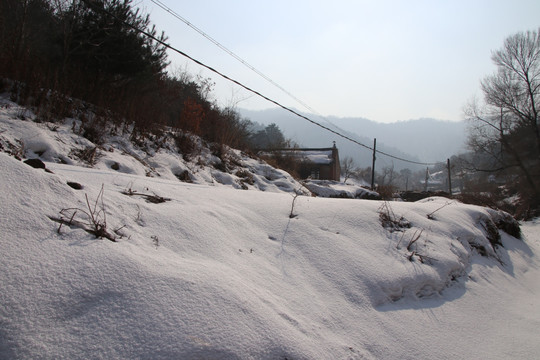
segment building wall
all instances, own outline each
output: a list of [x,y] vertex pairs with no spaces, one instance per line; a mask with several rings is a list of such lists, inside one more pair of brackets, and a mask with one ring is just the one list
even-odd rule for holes
[[338,150],[334,144],[332,151],[333,162],[332,165],[333,166],[332,173],[332,180],[339,181],[340,181],[341,175],[340,163]]
[[300,164],[298,172],[299,176],[304,179],[310,178],[315,179],[340,181],[340,167],[339,154],[338,150],[335,146],[330,149],[319,149],[322,150],[332,150],[332,162],[329,164],[320,164],[307,162],[305,161]]

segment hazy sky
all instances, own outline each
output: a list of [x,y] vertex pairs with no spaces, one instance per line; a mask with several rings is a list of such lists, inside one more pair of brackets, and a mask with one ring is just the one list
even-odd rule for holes
[[[363,117],[380,122],[390,122],[427,117],[449,120],[463,120],[462,107],[474,96],[480,96],[479,81],[495,69],[491,62],[491,51],[500,48],[506,37],[519,31],[534,30],[540,28],[540,0],[479,0],[373,1],[261,0],[159,0],[164,4],[324,116]],[[307,112],[306,108],[253,72],[188,26],[148,0],[135,0],[134,4],[150,14],[153,23],[168,35],[170,45],[283,104]],[[171,53],[172,69],[183,69],[196,76],[210,77],[217,83],[212,95],[222,107],[232,104],[249,109],[265,109],[273,105],[244,91],[179,55]]]

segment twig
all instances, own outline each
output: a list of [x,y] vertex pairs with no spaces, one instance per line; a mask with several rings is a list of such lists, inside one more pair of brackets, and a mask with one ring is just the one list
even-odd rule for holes
[[422,254],[420,254],[415,251],[411,252],[408,256],[405,257],[407,257],[409,261],[413,261],[415,255],[416,256],[419,258],[419,259],[421,263],[425,263],[425,259],[433,261],[437,261],[439,260]]
[[396,246],[396,249],[399,249],[399,246],[405,234],[405,232],[402,232],[402,234],[399,241],[398,242]]
[[121,193],[128,196],[140,196],[144,198],[148,202],[157,204],[172,200],[169,198],[167,198],[154,194],[138,193],[130,189],[122,192]]
[[299,190],[295,190],[295,195],[293,197],[291,208],[290,215],[289,213],[289,218],[293,218],[297,216],[297,215],[293,213],[296,199],[300,195],[300,191]]
[[[92,207],[87,194],[85,194],[86,203],[88,210],[77,208],[64,208],[59,212],[62,216],[59,218],[50,217],[50,219],[60,223],[57,231],[59,234],[63,224],[67,224],[69,226],[76,226],[94,235],[98,238],[106,238],[114,242],[116,241],[116,237],[110,234],[107,230],[107,226],[105,208],[103,197],[104,191],[104,185],[102,185],[101,189]],[[77,213],[82,213],[86,218],[86,222],[84,219],[80,221],[76,220],[75,217]],[[101,203],[99,209],[98,206],[101,199]]]
[[433,220],[435,219],[433,215],[436,212],[451,204],[453,202],[446,202],[446,203],[432,212],[428,214],[427,213],[427,218],[431,220]]
[[419,234],[417,235],[418,230],[416,230],[412,237],[407,246],[407,250],[410,251],[413,244],[417,242],[421,236],[422,233],[424,229],[421,229]]

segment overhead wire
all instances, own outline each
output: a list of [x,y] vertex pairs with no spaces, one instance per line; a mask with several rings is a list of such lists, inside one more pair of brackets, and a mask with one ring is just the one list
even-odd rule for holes
[[[274,86],[294,100],[312,113],[316,115],[332,126],[336,129],[340,129],[337,125],[333,123],[326,117],[321,114],[315,109],[297,97],[289,91],[256,68],[232,51],[198,27],[166,5],[160,0],[150,0],[150,1],[182,22],[205,38],[238,61],[252,71]],[[374,149],[367,147],[371,150]]]
[[315,109],[297,97],[289,91],[243,59],[198,27],[166,5],[160,0],[149,0],[153,3],[197,32],[215,45],[238,61],[249,69],[280,90],[312,113],[316,115],[332,126],[336,129],[340,128]]
[[273,85],[293,99],[302,105],[310,111],[319,115],[317,111],[301,100],[294,95],[269,77],[253,66],[229,49],[216,40],[205,32],[193,24],[185,18],[176,12],[159,0],[150,0],[150,1],[169,13],[174,17],[181,21],[218,47],[234,58],[245,66],[252,71]]
[[[275,105],[315,125],[344,139],[367,149],[394,159],[418,165],[431,166],[438,164],[439,163],[429,163],[410,160],[389,154],[379,150],[375,150],[371,147],[353,139],[317,122],[302,114],[268,97],[257,91],[230,77],[208,65],[207,65],[153,35],[147,31],[139,28],[118,17],[104,8],[97,8],[98,10],[103,12],[112,17],[118,21],[169,49],[181,55],[212,72],[250,92]],[[82,0],[85,4],[94,9],[96,8],[91,0]],[[154,2],[159,0],[150,0]],[[265,74],[261,75],[266,78]],[[287,93],[287,90],[282,89]],[[271,79],[270,81],[275,84]],[[276,85],[281,88],[277,83]]]

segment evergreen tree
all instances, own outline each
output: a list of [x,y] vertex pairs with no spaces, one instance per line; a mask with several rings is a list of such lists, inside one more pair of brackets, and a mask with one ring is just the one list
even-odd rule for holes
[[97,74],[98,79],[118,85],[124,84],[141,78],[146,79],[153,76],[161,76],[167,64],[166,47],[142,34],[135,29],[146,31],[161,41],[167,41],[164,33],[157,37],[155,26],[150,27],[150,20],[149,15],[141,15],[138,9],[134,10],[132,6],[132,0],[95,0],[93,1],[75,1],[62,15],[63,20],[71,22],[68,26],[71,30],[70,37],[64,48],[64,58],[83,67],[87,71]]

